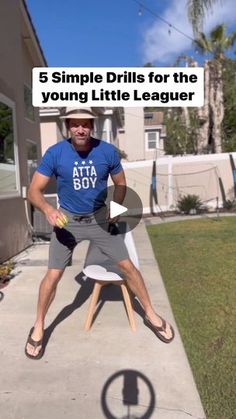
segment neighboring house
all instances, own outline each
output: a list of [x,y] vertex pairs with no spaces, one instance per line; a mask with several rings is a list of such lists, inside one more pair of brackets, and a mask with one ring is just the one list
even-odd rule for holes
[[40,136],[41,146],[41,155],[43,155],[49,147],[66,137],[66,130],[64,125],[62,121],[59,117],[60,115],[60,108],[44,107],[46,108],[40,108],[39,115],[40,113],[40,132],[41,138]]
[[145,142],[145,159],[147,160],[153,157],[153,154],[157,158],[164,155],[164,140],[166,136],[166,128],[163,124],[164,116],[163,112],[144,112],[144,120]]
[[100,138],[112,144],[119,148],[119,130],[123,125],[122,115],[121,108],[111,108],[105,107],[107,108],[93,108],[96,113],[97,110],[98,117],[95,121],[95,131],[94,133],[95,137]]
[[32,167],[37,159],[40,149],[40,138],[39,117],[37,109],[31,106],[31,72],[33,67],[38,66],[42,67],[47,65],[24,0],[0,1],[0,55],[1,59],[0,72],[0,234],[0,262],[4,261],[26,248],[31,242],[31,235],[27,220],[26,203],[24,198],[29,180]]
[[133,161],[154,159],[164,155],[164,141],[166,134],[165,126],[163,124],[163,112],[144,112],[144,108],[124,108],[124,124],[123,128],[119,130],[119,146],[127,155],[127,161]]

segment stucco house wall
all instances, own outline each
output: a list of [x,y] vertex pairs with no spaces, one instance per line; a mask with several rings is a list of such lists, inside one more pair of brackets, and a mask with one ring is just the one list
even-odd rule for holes
[[[1,58],[0,75],[0,104],[7,107],[11,112],[14,127],[15,157],[15,165],[11,162],[0,162],[0,262],[4,261],[16,254],[28,246],[31,242],[31,236],[26,218],[25,203],[22,193],[22,188],[27,186],[29,182],[28,174],[27,157],[28,144],[35,146],[39,151],[40,143],[39,116],[35,108],[33,119],[29,119],[26,114],[25,101],[25,91],[28,87],[28,92],[30,92],[31,84],[31,71],[34,66],[45,66],[46,62],[41,50],[24,1],[20,0],[13,0],[0,2],[0,39],[8,41],[0,43],[0,54]],[[13,184],[8,186],[4,181],[8,176],[8,172],[11,173]]]

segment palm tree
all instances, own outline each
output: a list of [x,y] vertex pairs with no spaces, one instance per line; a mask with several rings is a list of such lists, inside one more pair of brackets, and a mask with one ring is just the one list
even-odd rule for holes
[[200,53],[211,55],[212,59],[205,61],[205,102],[204,107],[200,109],[199,114],[201,121],[201,127],[199,131],[199,152],[209,151],[217,153],[222,152],[222,141],[221,128],[224,115],[223,81],[222,73],[225,56],[225,52],[232,48],[236,39],[236,32],[226,35],[226,25],[222,24],[217,26],[213,29],[208,38],[204,33],[200,33],[198,38],[194,42],[195,46]]
[[188,16],[193,29],[193,31],[195,35],[196,36],[202,28],[204,19],[206,15],[207,12],[212,9],[214,4],[220,1],[218,0],[188,0],[187,4],[188,10]]
[[213,29],[210,33],[208,39],[204,33],[200,32],[198,38],[194,42],[197,49],[203,55],[208,53],[212,55],[215,60],[222,60],[225,56],[225,52],[232,48],[236,39],[236,31],[228,35],[226,33],[226,27],[224,24],[220,24]]

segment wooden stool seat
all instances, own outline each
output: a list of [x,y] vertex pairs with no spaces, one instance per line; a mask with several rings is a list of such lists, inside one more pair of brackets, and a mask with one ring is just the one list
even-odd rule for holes
[[[87,332],[90,329],[92,324],[94,315],[96,310],[97,303],[99,298],[102,287],[107,285],[111,283],[120,286],[122,293],[125,306],[130,326],[132,331],[136,331],[136,326],[132,304],[130,294],[126,284],[126,281],[114,273],[115,277],[107,280],[98,279],[99,273],[101,266],[97,265],[86,266],[83,271],[87,277],[94,278],[95,280],[94,286],[90,301],[86,319],[85,321],[84,328]],[[96,268],[98,269],[98,273],[96,275]],[[96,276],[96,279],[93,277]]]

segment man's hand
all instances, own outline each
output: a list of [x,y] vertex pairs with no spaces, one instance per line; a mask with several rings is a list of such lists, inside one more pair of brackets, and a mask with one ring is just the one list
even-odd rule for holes
[[113,224],[118,222],[120,218],[120,216],[118,216],[111,218],[110,216],[110,212],[109,209],[107,213],[106,220],[109,222],[107,223]]
[[45,176],[40,173],[36,171],[33,176],[31,183],[28,190],[27,197],[30,202],[33,205],[46,215],[47,220],[52,226],[56,226],[62,229],[68,221],[67,217],[63,214],[60,210],[56,209],[48,203],[44,196],[44,191],[50,180],[50,177]]
[[60,228],[62,228],[68,223],[68,219],[65,214],[63,214],[60,210],[56,209],[55,208],[50,206],[50,207],[45,210],[45,215],[47,219],[47,220],[52,226],[56,226]]

